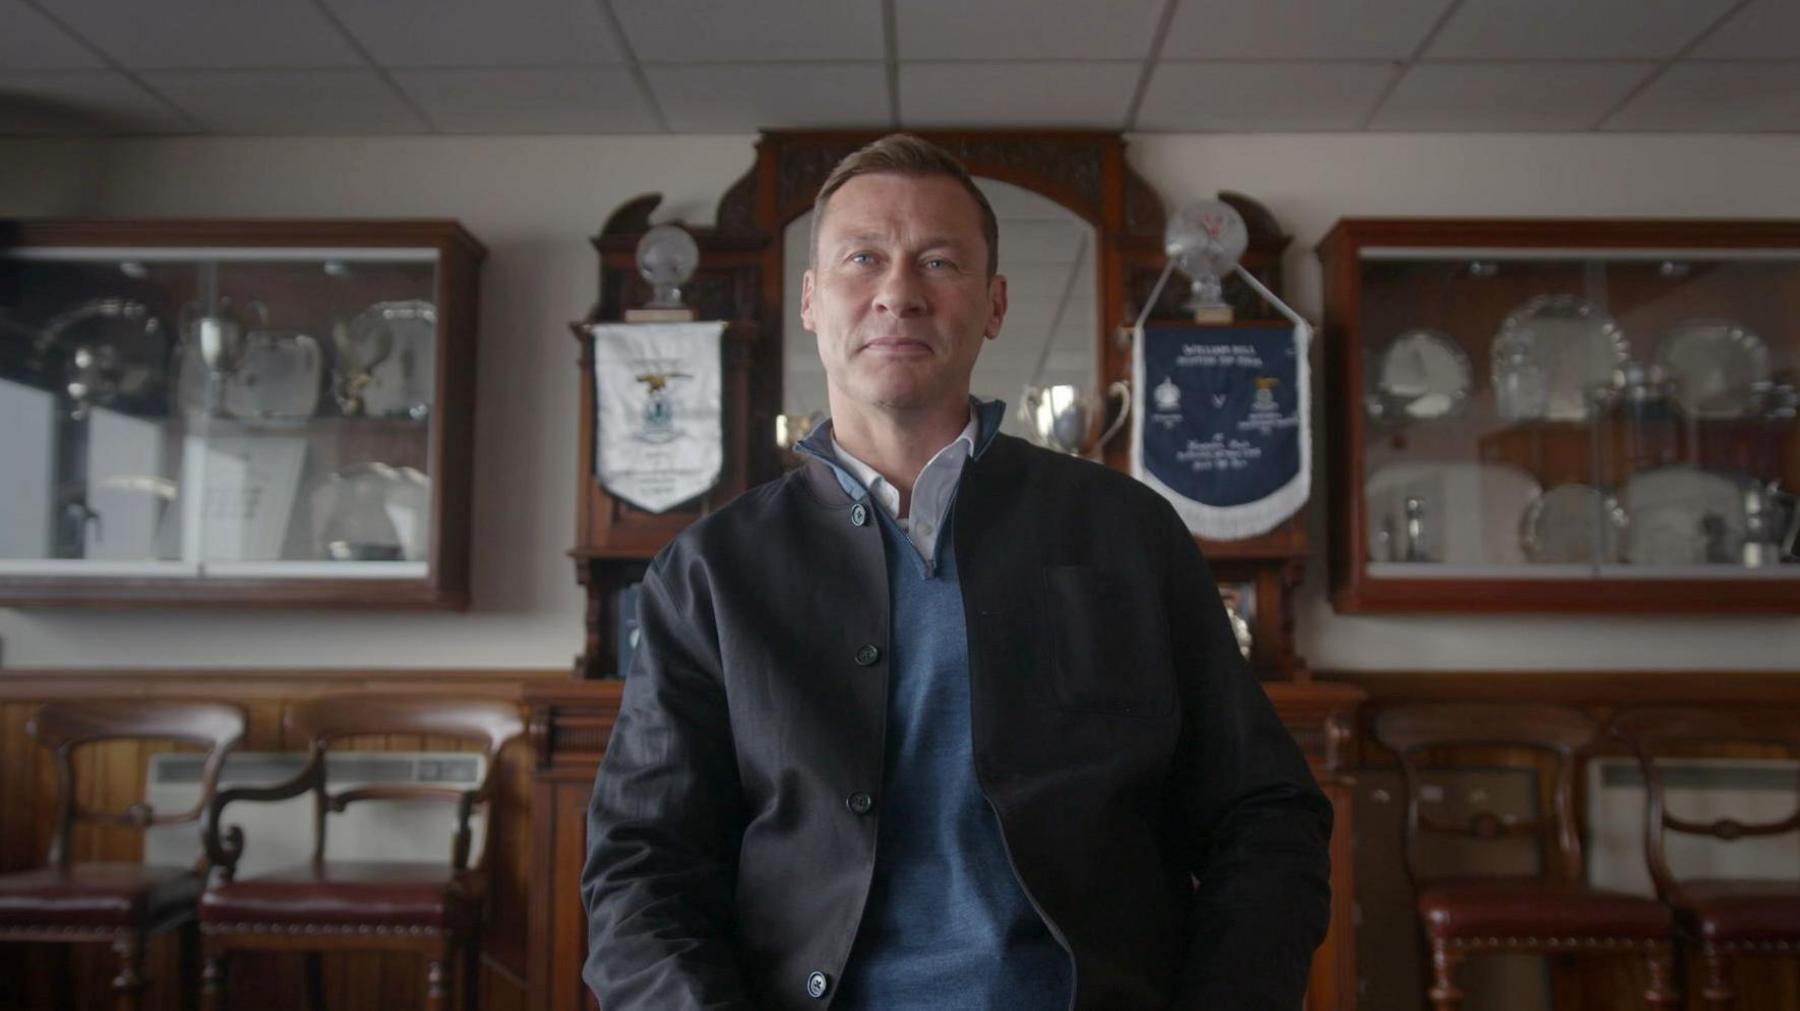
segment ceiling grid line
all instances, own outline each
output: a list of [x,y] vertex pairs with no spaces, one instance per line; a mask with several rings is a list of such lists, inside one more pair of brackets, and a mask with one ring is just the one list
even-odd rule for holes
[[1407,58],[1400,63],[1400,69],[1381,91],[1376,100],[1357,126],[1358,132],[1369,132],[1373,123],[1414,66],[1424,61],[1424,55],[1449,22],[1463,5],[1466,0],[1452,0],[1415,46]]
[[75,43],[103,62],[109,70],[118,74],[159,103],[192,129],[197,134],[207,134],[212,133],[199,120],[134,71],[126,67],[36,0],[20,0],[24,5],[35,11],[72,39]]
[[894,0],[881,0],[880,8],[884,61],[884,69],[890,127],[898,130],[902,123],[902,112],[900,103],[898,47],[897,42],[897,17]]
[[1160,60],[1163,47],[1179,0],[1165,0],[1159,15],[1153,35],[1126,111],[1121,131],[1130,132],[1136,129],[1137,118],[1151,79]]
[[670,135],[674,132],[650,84],[633,46],[610,0],[593,0],[614,35],[623,60],[623,65],[661,132]]
[[425,126],[428,133],[437,134],[443,133],[435,121],[417,101],[399,85],[388,68],[381,64],[364,45],[327,6],[323,0],[312,0],[312,4],[322,18],[334,28],[384,85]]
[[1608,109],[1603,112],[1588,128],[1590,132],[1601,132],[1608,121],[1612,120],[1660,79],[1687,54],[1692,52],[1749,4],[1750,0],[1737,0],[1686,44],[1662,62]]

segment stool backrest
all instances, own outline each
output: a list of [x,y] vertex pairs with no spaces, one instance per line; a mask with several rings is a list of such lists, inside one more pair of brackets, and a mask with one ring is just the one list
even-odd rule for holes
[[[341,812],[350,804],[367,800],[435,800],[457,805],[452,861],[457,870],[466,868],[472,845],[470,820],[475,808],[490,805],[492,777],[502,748],[525,732],[523,717],[516,703],[497,699],[449,698],[421,694],[389,696],[346,694],[307,699],[290,707],[284,721],[290,735],[308,740],[310,753],[307,772],[315,799],[314,862],[324,860],[328,814]],[[345,738],[416,733],[477,744],[487,762],[478,786],[469,790],[419,783],[401,783],[359,786],[332,792],[325,776],[325,753]],[[485,863],[490,847],[483,845],[481,861]]]
[[[40,706],[27,727],[30,734],[54,754],[57,779],[57,808],[48,859],[52,865],[67,868],[71,860],[70,840],[76,822],[85,821],[142,828],[197,820],[211,801],[225,756],[242,741],[246,723],[244,711],[235,706],[214,702],[154,699],[150,700],[53,701]],[[121,811],[96,811],[82,807],[77,798],[73,754],[78,747],[113,740],[173,740],[206,747],[200,799],[192,809],[176,812],[158,812],[141,799]]]
[[1684,833],[1727,841],[1800,832],[1800,773],[1793,782],[1795,804],[1785,818],[1751,822],[1728,817],[1705,820],[1684,819],[1668,812],[1667,786],[1659,758],[1741,754],[1748,750],[1761,751],[1778,750],[1790,758],[1800,757],[1800,710],[1789,708],[1655,708],[1626,710],[1613,717],[1608,730],[1628,746],[1636,758],[1646,787],[1644,831],[1647,863],[1660,896],[1671,897],[1678,883],[1666,857],[1667,832]]
[[[1600,724],[1580,711],[1557,706],[1516,704],[1443,704],[1402,705],[1379,712],[1373,725],[1376,738],[1400,759],[1406,786],[1405,848],[1408,873],[1417,881],[1421,873],[1420,836],[1432,834],[1484,840],[1535,836],[1550,874],[1570,883],[1582,878],[1581,844],[1572,802],[1578,759],[1600,734]],[[1454,823],[1421,810],[1423,771],[1478,751],[1490,765],[1495,751],[1531,752],[1534,763],[1506,762],[1539,771],[1538,761],[1549,759],[1551,790],[1547,816],[1524,817],[1514,814],[1481,809]]]

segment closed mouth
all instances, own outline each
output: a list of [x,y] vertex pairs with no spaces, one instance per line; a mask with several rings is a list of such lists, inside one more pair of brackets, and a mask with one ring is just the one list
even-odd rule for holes
[[880,337],[865,342],[862,349],[891,353],[929,353],[931,349],[930,345],[924,341],[901,337]]

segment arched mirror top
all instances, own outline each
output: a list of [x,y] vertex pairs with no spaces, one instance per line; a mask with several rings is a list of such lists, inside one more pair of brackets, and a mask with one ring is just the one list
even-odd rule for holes
[[[1100,229],[1154,239],[1160,234],[1164,212],[1159,197],[1124,162],[1124,143],[1117,134],[1074,132],[944,132],[920,131],[919,135],[947,149],[976,177],[997,180],[1039,194]],[[884,134],[883,130],[860,132],[769,132],[759,142],[756,174],[773,184],[760,220],[771,232],[810,210],[817,191],[841,159]]]

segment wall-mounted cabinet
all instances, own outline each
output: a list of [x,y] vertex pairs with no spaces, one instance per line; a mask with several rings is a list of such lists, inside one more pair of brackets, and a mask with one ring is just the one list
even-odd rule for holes
[[1333,601],[1345,611],[1800,611],[1800,567],[1790,555],[1796,518],[1791,490],[1800,486],[1800,440],[1794,367],[1800,363],[1800,223],[1745,222],[1345,220],[1320,245],[1326,282]]
[[454,607],[466,605],[477,268],[484,250],[467,232],[450,222],[32,222],[9,225],[0,244],[0,422],[8,432],[0,453],[0,605],[85,604]]

